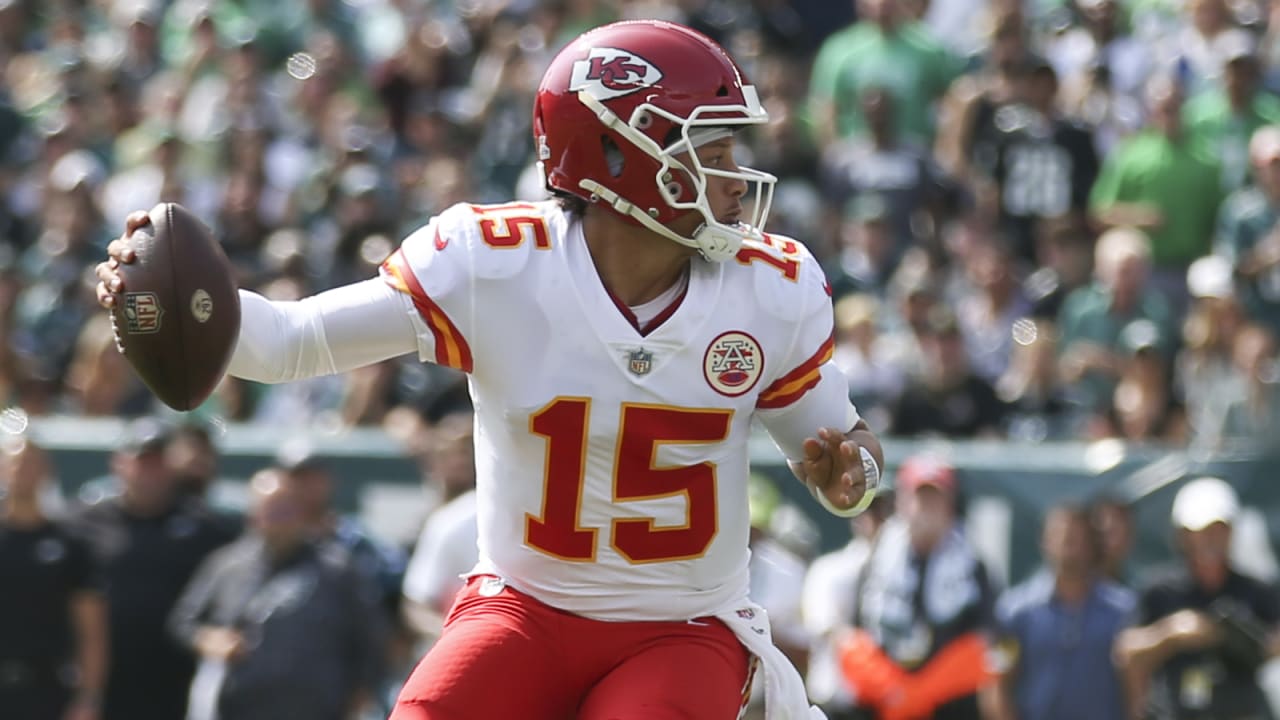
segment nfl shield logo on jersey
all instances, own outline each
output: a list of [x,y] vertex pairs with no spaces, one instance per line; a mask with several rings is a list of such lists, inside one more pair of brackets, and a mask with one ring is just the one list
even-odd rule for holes
[[641,376],[646,375],[652,369],[652,363],[653,353],[642,348],[640,348],[629,353],[628,358],[628,369],[633,375]]

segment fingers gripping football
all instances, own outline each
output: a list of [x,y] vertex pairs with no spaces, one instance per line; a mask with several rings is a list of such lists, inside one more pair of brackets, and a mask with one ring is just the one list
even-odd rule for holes
[[181,205],[163,202],[150,211],[133,213],[126,220],[125,235],[109,244],[107,259],[96,266],[98,302],[110,311],[118,347],[143,381],[161,401],[177,410],[190,410],[202,403],[221,379],[238,339],[240,319],[239,297],[229,262],[210,230]]
[[136,260],[136,254],[127,239],[136,231],[150,224],[150,215],[144,211],[136,211],[129,214],[126,220],[126,228],[123,236],[111,242],[107,247],[108,259],[96,265],[96,274],[99,281],[97,288],[97,298],[100,305],[109,310],[115,307],[117,299],[124,290],[124,279],[120,271],[121,264],[130,264]]

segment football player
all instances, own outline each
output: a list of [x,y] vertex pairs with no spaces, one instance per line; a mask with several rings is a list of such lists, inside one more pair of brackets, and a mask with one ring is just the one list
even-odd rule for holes
[[[775,178],[735,164],[736,132],[768,121],[755,90],[721,46],[685,27],[655,20],[604,25],[577,38],[555,57],[541,82],[533,111],[537,158],[554,201],[451,207],[414,233],[382,264],[380,277],[284,304],[242,290],[242,328],[229,373],[258,382],[282,382],[347,370],[406,353],[467,372],[475,409],[479,562],[455,600],[441,637],[403,686],[394,720],[735,718],[757,659],[763,671],[769,719],[821,716],[808,705],[799,676],[770,642],[767,618],[748,598],[748,444],[752,419],[761,421],[819,503],[839,514],[854,514],[869,505],[883,460],[879,443],[848,400],[845,380],[832,362],[832,307],[823,274],[803,244],[762,232]],[[100,302],[110,308],[123,287],[117,264],[133,260],[117,240],[98,269]],[[125,231],[144,225],[146,215],[133,215]]]

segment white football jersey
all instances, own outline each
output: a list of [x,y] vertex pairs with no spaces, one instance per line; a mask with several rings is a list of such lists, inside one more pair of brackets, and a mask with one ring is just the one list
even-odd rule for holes
[[694,259],[686,293],[671,314],[643,336],[603,286],[592,262],[578,219],[552,202],[454,206],[406,239],[381,269],[385,279],[413,299],[421,358],[467,371],[476,413],[477,504],[480,560],[475,572],[497,574],[516,588],[558,608],[603,620],[679,620],[711,615],[740,605],[747,595],[748,539],[748,443],[752,416],[760,418],[781,446],[797,457],[800,443],[822,426],[850,429],[857,421],[843,378],[832,364],[832,317],[828,286],[817,263],[802,245],[782,238],[746,243],[736,259],[721,264]]

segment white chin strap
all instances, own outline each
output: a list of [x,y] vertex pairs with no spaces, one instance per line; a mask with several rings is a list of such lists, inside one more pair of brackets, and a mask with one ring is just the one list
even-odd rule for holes
[[[702,167],[693,151],[700,146],[732,135],[736,127],[767,122],[767,115],[759,104],[753,87],[743,87],[748,105],[728,107],[706,107],[707,111],[722,114],[729,111],[740,112],[742,117],[698,119],[701,107],[688,118],[681,118],[647,103],[637,108],[630,123],[625,122],[588,92],[579,90],[577,97],[604,124],[661,164],[654,181],[661,191],[671,180],[673,171],[687,172],[696,183],[697,199],[686,204],[667,199],[672,208],[699,212],[705,221],[688,237],[682,236],[656,220],[647,208],[641,208],[595,180],[581,179],[579,186],[623,215],[630,217],[646,228],[674,242],[695,249],[710,262],[722,262],[735,256],[745,238],[762,239],[761,229],[770,209],[775,176],[743,167],[736,173]],[[709,175],[739,180],[756,186],[753,223],[721,223],[713,215],[705,198],[706,179]],[[661,116],[682,127],[681,139],[665,150],[634,125],[646,112]],[[688,151],[696,168],[691,169],[674,159],[672,155]]]
[[684,237],[659,222],[642,209],[595,181],[585,179],[580,182],[580,186],[621,214],[631,217],[648,229],[679,244],[698,250],[703,257],[712,262],[722,262],[735,256],[745,238],[761,238],[761,232],[749,226],[739,224],[740,231],[725,231],[733,227],[716,223],[718,227],[703,223],[694,233],[693,237]]

